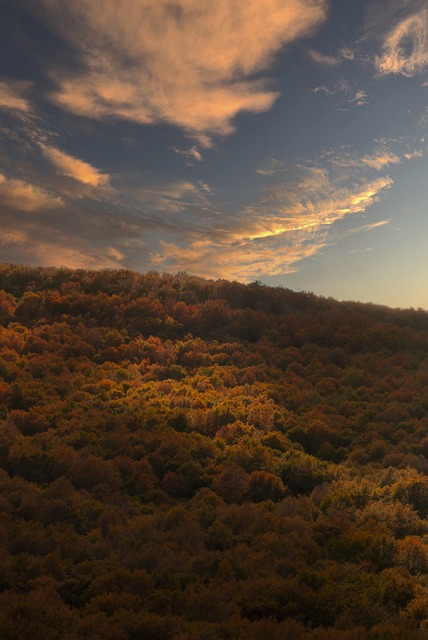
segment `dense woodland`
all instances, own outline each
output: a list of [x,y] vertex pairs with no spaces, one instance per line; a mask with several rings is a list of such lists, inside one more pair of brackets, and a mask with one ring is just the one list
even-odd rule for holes
[[350,302],[343,303],[285,289],[201,279],[187,275],[37,268],[0,264],[0,638],[7,640],[411,640],[428,636],[428,314],[422,310],[401,310]]

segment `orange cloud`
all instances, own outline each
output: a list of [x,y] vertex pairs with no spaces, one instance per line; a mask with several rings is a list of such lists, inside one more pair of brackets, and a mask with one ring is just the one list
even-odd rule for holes
[[[342,170],[314,167],[298,166],[280,167],[280,163],[275,163],[276,173],[266,175],[263,179],[268,183],[265,192],[253,205],[230,216],[214,209],[209,187],[202,183],[175,182],[143,189],[134,194],[136,205],[140,204],[139,214],[125,219],[114,216],[103,216],[102,222],[90,214],[71,208],[60,219],[47,213],[42,219],[34,216],[23,217],[18,228],[14,214],[5,215],[0,244],[4,255],[12,256],[17,253],[31,263],[46,265],[66,265],[72,267],[118,267],[125,266],[172,271],[185,270],[209,277],[222,277],[246,281],[266,275],[276,275],[298,271],[300,261],[317,257],[322,250],[348,235],[377,228],[389,221],[373,222],[355,229],[333,225],[357,214],[363,214],[393,182],[388,178],[362,181],[352,186],[342,187]],[[2,176],[0,180],[0,197],[2,201],[12,200],[16,208],[29,211],[45,203],[46,194],[22,181],[8,180]],[[85,230],[83,235],[70,236],[69,222],[77,218]]]
[[423,8],[401,21],[389,32],[384,41],[381,54],[375,58],[375,64],[380,74],[384,75],[393,74],[401,74],[407,76],[413,76],[424,71],[428,64],[428,8]]
[[[308,233],[321,227],[331,225],[347,216],[362,213],[374,203],[383,191],[392,185],[392,180],[386,177],[352,188],[340,188],[330,182],[326,174],[322,171],[322,178],[319,182],[319,194],[315,193],[313,176],[309,175],[307,180],[300,181],[299,186],[307,195],[306,199],[299,195],[297,191],[288,195],[289,201],[281,207],[282,189],[271,195],[271,203],[267,206],[274,206],[276,210],[275,215],[265,215],[266,203],[261,203],[260,208],[254,207],[252,212],[255,219],[250,228],[234,236],[234,240],[251,241],[282,236],[286,238],[287,234],[292,234],[297,232]],[[247,210],[247,221],[251,212]]]
[[35,246],[30,248],[29,253],[32,257],[33,262],[42,266],[62,266],[66,265],[70,268],[92,269],[109,268],[121,268],[123,265],[121,261],[123,257],[120,251],[113,247],[107,247],[96,252],[48,242],[40,242]]
[[28,87],[28,83],[24,83],[15,81],[0,81],[0,108],[12,109],[27,112],[30,108],[28,101],[22,95]]
[[326,242],[319,238],[308,243],[308,236],[299,238],[296,236],[285,251],[272,251],[272,247],[252,245],[243,245],[228,243],[223,245],[213,242],[205,241],[193,242],[190,246],[181,247],[174,243],[160,242],[160,251],[151,255],[151,260],[156,268],[172,270],[183,270],[210,278],[223,278],[247,281],[259,276],[292,273],[298,270],[294,265],[299,261],[314,256],[326,246]]
[[[216,231],[207,232],[184,244],[161,241],[159,249],[150,255],[151,262],[156,268],[170,270],[185,270],[209,277],[223,277],[244,281],[263,275],[277,275],[296,271],[298,262],[315,256],[333,241],[328,234],[329,227],[349,216],[364,213],[392,183],[391,178],[385,177],[348,188],[341,187],[326,169],[314,167],[296,167],[297,173],[292,183],[283,177],[284,183],[280,184],[281,176],[276,176],[274,185],[269,188],[260,202],[242,212],[235,223]],[[390,221],[382,221],[361,227],[360,231],[369,231]],[[275,162],[278,173],[279,164]],[[341,237],[348,233],[343,231]]]
[[[364,172],[367,167],[380,171],[392,165],[396,165],[405,161],[423,157],[425,152],[421,149],[412,149],[407,145],[401,143],[397,144],[397,141],[383,139],[379,141],[379,145],[364,155],[358,155],[343,149],[336,155],[329,153],[329,159],[332,164],[343,170],[352,170],[352,174]],[[350,171],[345,175],[352,176]]]
[[106,174],[101,174],[98,169],[87,163],[71,156],[53,147],[42,144],[39,145],[43,154],[57,169],[60,174],[70,177],[82,183],[96,187],[102,186],[108,184],[110,177]]
[[259,112],[269,110],[278,94],[269,88],[265,80],[255,80],[253,76],[267,69],[275,56],[282,48],[313,32],[325,20],[328,0],[218,0],[211,2],[196,0],[156,0],[90,0],[56,0],[41,0],[47,21],[54,30],[72,43],[79,55],[84,71],[74,74],[62,68],[61,73],[52,72],[57,85],[53,98],[58,105],[74,113],[95,118],[114,117],[124,118],[145,124],[167,122],[183,128],[207,145],[212,134],[229,134],[233,129],[232,120],[241,111]]
[[424,155],[423,151],[419,149],[404,154],[405,159],[410,160],[417,158],[422,158]]
[[42,189],[19,179],[9,179],[0,173],[0,201],[3,207],[8,207],[26,212],[32,212],[43,209],[50,209],[62,206],[63,203],[60,197],[53,197]]
[[52,230],[45,222],[41,225],[27,219],[23,221],[18,228],[14,226],[3,228],[0,237],[0,251],[5,255],[13,256],[17,253],[24,260],[30,264],[36,264],[42,266],[67,266],[71,268],[91,268],[95,269],[104,268],[123,268],[124,253],[117,247],[105,242],[100,247],[96,247],[89,242],[81,241],[68,236],[57,229],[53,240],[51,240]]
[[393,164],[397,164],[401,162],[401,158],[395,153],[385,152],[380,151],[375,153],[364,156],[360,159],[362,163],[377,170],[380,170],[387,166]]

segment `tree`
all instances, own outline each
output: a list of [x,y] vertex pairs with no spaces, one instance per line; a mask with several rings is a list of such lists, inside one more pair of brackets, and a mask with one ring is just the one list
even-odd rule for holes
[[251,473],[249,479],[249,486],[247,492],[247,498],[254,502],[261,502],[267,500],[271,500],[275,502],[279,501],[286,495],[287,491],[281,479],[277,475],[260,470]]

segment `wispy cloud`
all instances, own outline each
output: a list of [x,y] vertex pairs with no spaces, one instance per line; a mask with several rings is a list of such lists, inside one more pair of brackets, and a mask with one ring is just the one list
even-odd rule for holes
[[[119,268],[122,266],[121,262],[124,256],[119,250],[114,247],[105,247],[103,251],[86,250],[50,242],[41,242],[36,245],[31,247],[30,254],[32,257],[32,261],[43,266],[62,266],[66,265],[71,268],[95,269],[106,268]],[[26,238],[27,247],[29,243],[29,238]]]
[[319,94],[327,96],[332,96],[336,94],[346,94],[347,96],[352,95],[351,99],[348,97],[340,102],[340,105],[346,104],[346,108],[342,108],[339,110],[348,110],[350,105],[355,106],[359,106],[355,104],[358,99],[358,95],[365,92],[353,92],[352,86],[350,84],[344,77],[340,77],[335,83],[330,85],[323,84],[312,88],[311,92],[315,94]]
[[420,149],[418,149],[413,151],[405,153],[404,156],[406,160],[411,160],[417,158],[422,158],[424,155],[423,151]]
[[[352,92],[352,97],[347,97],[346,100],[342,100],[337,106],[337,111],[349,111],[352,109],[361,107],[369,104],[368,96],[365,90],[360,89],[353,93]],[[349,94],[352,88],[348,87],[344,90]]]
[[187,158],[187,159],[190,164],[195,161],[200,162],[204,159],[201,153],[195,145],[190,146],[192,147],[182,149],[177,147],[171,147],[174,152]]
[[401,162],[401,158],[397,154],[386,151],[381,150],[367,155],[362,156],[361,161],[362,163],[379,171],[390,165],[397,164]]
[[332,67],[336,67],[340,65],[342,61],[341,58],[336,56],[322,53],[313,49],[309,49],[308,54],[311,60],[317,64],[323,66]]
[[0,239],[0,256],[2,260],[15,260],[14,252],[19,251],[20,261],[43,266],[66,266],[70,268],[96,269],[103,268],[119,268],[123,266],[121,262],[124,256],[116,247],[106,247],[101,250],[94,248],[73,247],[64,242],[44,240],[38,240],[35,244],[31,230],[14,229],[6,230]]
[[348,187],[342,184],[342,175],[331,169],[316,167],[298,166],[296,176],[290,182],[289,168],[285,167],[284,174],[276,180],[274,185],[267,189],[265,197],[260,202],[245,210],[244,214],[248,227],[237,235],[237,239],[250,240],[273,237],[331,225],[345,217],[366,211],[378,198],[383,191],[392,185],[392,180],[388,177],[383,177],[372,180],[363,179]]
[[350,46],[341,46],[335,54],[326,54],[314,49],[308,49],[307,52],[312,61],[321,66],[330,67],[332,68],[341,66],[345,62],[349,62],[354,61],[357,57],[356,49]]
[[358,107],[361,106],[368,104],[368,98],[367,93],[363,90],[358,90],[352,98],[347,101],[351,104]]
[[161,242],[160,251],[151,255],[151,259],[156,268],[171,270],[183,270],[214,278],[221,277],[243,281],[247,281],[259,276],[292,273],[297,270],[296,264],[301,260],[310,258],[320,252],[327,244],[319,237],[310,241],[307,234],[299,238],[296,234],[286,253],[281,246],[249,244],[243,244],[226,243],[222,245],[207,241],[196,241],[185,247],[173,243]]
[[384,39],[380,54],[376,56],[375,61],[376,68],[381,75],[398,74],[411,77],[421,73],[428,67],[428,9],[425,4],[417,3],[417,9],[405,18],[398,21],[388,33]]
[[[296,271],[301,260],[316,257],[325,247],[337,242],[346,235],[346,231],[330,233],[333,226],[349,217],[365,213],[393,183],[387,176],[371,180],[361,179],[345,187],[341,170],[329,167],[283,164],[271,161],[259,172],[267,181],[263,195],[252,205],[243,210],[230,221],[223,217],[221,226],[211,229],[208,234],[194,234],[190,241],[160,242],[158,249],[152,251],[151,260],[157,268],[172,270],[184,269],[210,277],[222,277],[245,280],[264,275],[277,275]],[[386,220],[361,226],[360,231],[369,231],[389,222]]]
[[275,158],[270,158],[264,162],[260,167],[256,169],[256,173],[264,176],[273,175],[277,173],[282,173],[284,170],[284,163]]
[[375,249],[372,247],[365,247],[367,248],[354,249],[350,250],[350,254],[363,253],[371,252]]
[[60,132],[29,106],[29,110],[9,110],[4,118],[4,126],[0,128],[0,164],[3,172],[11,178],[37,185],[43,191],[63,199],[89,199],[102,201],[111,196],[113,190],[110,184],[110,176],[84,160],[74,157],[59,148],[68,130]]
[[418,122],[419,125],[423,127],[427,127],[428,125],[428,108],[427,106],[424,112],[421,116]]
[[[345,220],[359,220],[393,183],[387,176],[375,178],[369,175],[373,168],[365,164],[366,175],[359,169],[350,181],[348,167],[338,167],[332,160],[309,164],[282,163],[272,158],[259,173],[263,187],[252,204],[239,210],[233,210],[219,201],[209,186],[202,182],[179,181],[157,182],[144,177],[145,186],[139,186],[136,177],[131,184],[122,184],[114,193],[109,206],[115,213],[109,214],[102,203],[70,200],[64,202],[61,217],[51,214],[46,206],[57,202],[39,189],[29,188],[22,180],[9,181],[3,189],[0,183],[0,199],[5,207],[0,215],[3,234],[0,244],[2,259],[12,260],[17,253],[20,260],[47,265],[130,267],[138,269],[184,270],[209,277],[224,277],[246,281],[256,277],[289,273],[299,270],[301,261],[318,257],[326,247],[338,242],[348,234],[371,230],[386,222],[373,222],[350,229]],[[28,214],[17,223],[11,207],[19,206]],[[38,206],[41,214],[34,216],[31,212]],[[26,204],[22,191],[32,204]]]
[[399,164],[405,161],[423,157],[425,152],[420,148],[416,148],[410,144],[402,140],[389,141],[386,139],[382,139],[377,142],[377,145],[368,152],[358,154],[345,148],[337,152],[327,154],[331,162],[342,169],[355,172],[356,170],[363,171],[368,167],[380,171],[388,167]]
[[4,80],[0,80],[0,108],[3,108],[21,111],[29,111],[30,107],[29,103],[25,95],[29,87],[29,83],[2,79]]
[[51,96],[57,105],[73,113],[94,118],[123,118],[146,124],[167,122],[182,128],[207,145],[212,134],[229,134],[233,129],[232,119],[241,111],[260,112],[270,108],[278,95],[259,74],[267,69],[278,52],[298,39],[310,34],[325,20],[328,0],[274,0],[237,2],[233,0],[220,0],[202,3],[198,0],[177,0],[173,3],[166,0],[122,0],[119,6],[116,0],[57,0],[39,0],[36,16],[45,20],[52,30],[74,46],[81,71],[72,71],[56,61],[49,72],[57,87]]
[[145,252],[144,240],[141,236],[142,226],[131,216],[121,216],[109,214],[101,209],[90,207],[85,203],[79,202],[78,206],[73,207],[73,203],[64,202],[59,216],[55,209],[40,208],[36,215],[31,211],[21,209],[19,217],[15,210],[3,198],[0,190],[0,225],[2,231],[0,235],[0,260],[25,262],[31,264],[89,268],[117,268],[123,266],[125,257],[129,266],[131,253],[127,245],[135,238],[139,238],[139,252]]
[[325,85],[320,85],[311,89],[312,93],[319,94],[317,93],[328,95],[333,95],[337,92],[337,88],[335,88],[329,87]]
[[387,218],[382,220],[364,225],[359,226],[355,228],[349,229],[343,233],[344,236],[348,236],[363,232],[368,232],[373,230],[391,224],[391,218]]
[[339,51],[339,55],[342,60],[351,61],[353,61],[356,57],[356,53],[354,49],[348,46],[342,46]]
[[0,173],[0,205],[4,207],[9,207],[20,211],[31,212],[37,211],[43,209],[50,209],[60,207],[63,203],[61,198],[52,196],[41,188],[19,179],[8,178]]
[[62,175],[70,177],[79,182],[93,187],[97,187],[107,185],[109,181],[109,175],[103,174],[97,169],[88,163],[67,154],[54,147],[43,144],[40,144],[40,148],[43,154],[56,168],[58,172]]
[[[199,216],[210,209],[211,205],[210,198],[212,192],[209,186],[202,181],[194,182],[187,180],[170,180],[164,179],[160,181],[149,175],[137,176],[129,182],[121,184],[122,195],[133,209],[140,212],[160,215],[167,214],[175,214],[183,212],[190,214],[194,211]],[[179,219],[183,222],[183,218]]]

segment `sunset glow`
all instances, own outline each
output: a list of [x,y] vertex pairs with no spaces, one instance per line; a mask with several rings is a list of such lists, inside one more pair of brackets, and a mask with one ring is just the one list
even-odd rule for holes
[[428,13],[425,0],[225,0],[157,0],[5,0],[0,9],[1,53],[0,86],[0,261],[36,265],[190,272],[205,277],[262,282],[344,299],[370,301],[396,306],[428,307],[425,278],[428,268],[427,161],[428,95]]

